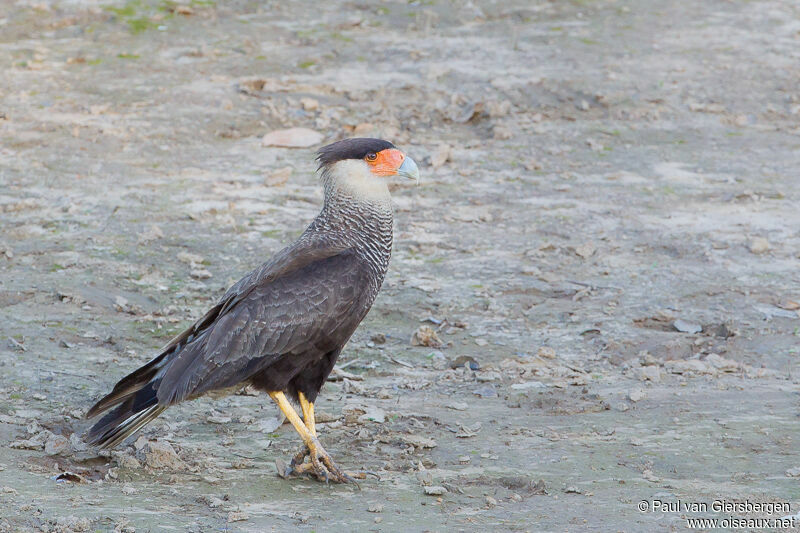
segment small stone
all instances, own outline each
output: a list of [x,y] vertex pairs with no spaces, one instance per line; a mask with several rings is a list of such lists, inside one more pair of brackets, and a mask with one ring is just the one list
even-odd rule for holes
[[433,448],[437,446],[437,444],[435,440],[431,438],[417,435],[403,435],[401,438],[404,442],[413,446],[416,448]]
[[628,395],[628,399],[633,402],[637,402],[645,398],[646,397],[646,393],[641,389],[635,389],[631,391],[630,391]]
[[378,133],[378,129],[375,124],[366,122],[358,124],[354,129],[353,135],[357,137],[375,135]]
[[265,185],[270,186],[281,186],[287,183],[293,172],[293,168],[288,166],[278,169],[274,170],[265,180]]
[[488,507],[491,508],[495,507],[498,503],[496,499],[491,496],[485,496],[485,501]]
[[204,258],[200,255],[187,252],[179,252],[176,257],[180,261],[186,264],[193,265],[198,265],[204,263]]
[[307,128],[288,128],[290,129],[276,130],[266,134],[262,139],[262,145],[266,147],[270,146],[294,148],[306,148],[320,143],[324,137],[321,133],[315,131]]
[[643,381],[651,381],[656,383],[661,381],[662,374],[661,367],[654,365],[650,365],[648,366],[644,366],[639,369],[639,373],[640,377]]
[[440,496],[445,494],[448,492],[446,488],[442,486],[424,486],[424,494],[432,496]]
[[508,126],[500,124],[496,124],[492,130],[493,138],[497,140],[505,140],[509,139],[513,136],[513,132]]
[[800,477],[800,467],[795,467],[788,469],[785,473],[787,477]]
[[771,245],[768,240],[762,237],[757,237],[750,240],[748,247],[751,253],[758,254],[762,254],[767,252],[771,249]]
[[162,440],[148,442],[145,451],[145,461],[148,466],[155,469],[161,469],[182,470],[186,468],[185,463],[180,459],[172,446],[169,442]]
[[367,508],[368,512],[376,513],[380,513],[384,510],[384,505],[382,504],[372,504]]
[[431,156],[431,164],[434,169],[438,168],[442,166],[449,160],[451,153],[452,149],[450,145],[446,144],[440,144]]
[[547,359],[556,359],[556,353],[554,349],[546,346],[543,346],[538,349],[537,354],[540,357]]
[[70,440],[61,435],[53,435],[45,442],[45,453],[48,455],[60,455],[64,454],[70,450]]
[[443,343],[437,334],[430,326],[422,325],[414,333],[411,338],[411,344],[415,346],[423,346],[437,348],[443,346]]
[[575,253],[584,259],[587,259],[596,253],[597,247],[593,242],[587,242],[575,248]]
[[462,402],[454,401],[455,402],[450,402],[446,404],[445,403],[445,407],[451,409],[459,411],[466,411],[469,407],[469,406],[466,402]]
[[687,333],[693,334],[698,333],[702,331],[702,325],[678,319],[673,322],[673,326],[677,331]]
[[468,464],[472,461],[471,460],[470,456],[466,455],[463,455],[458,458],[459,463],[462,464]]
[[227,520],[228,523],[248,520],[250,515],[242,511],[232,511],[228,513]]
[[211,278],[212,276],[211,272],[204,268],[197,268],[199,269],[194,269],[190,271],[190,276],[195,279],[202,280]]
[[162,230],[156,225],[152,225],[149,229],[139,234],[137,241],[138,244],[145,244],[150,242],[156,240],[163,238],[164,234]]
[[319,101],[313,98],[308,97],[300,98],[300,103],[304,110],[309,111],[315,111],[319,109]]
[[128,304],[129,303],[127,299],[122,296],[118,295],[116,297],[115,295],[114,305],[115,309],[119,311],[123,311],[127,308]]

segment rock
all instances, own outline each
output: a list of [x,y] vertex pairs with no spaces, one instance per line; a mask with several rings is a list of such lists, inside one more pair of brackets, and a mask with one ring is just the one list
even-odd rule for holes
[[145,244],[150,242],[156,240],[163,238],[164,234],[162,230],[156,225],[151,225],[149,229],[139,234],[137,241],[138,244]]
[[370,340],[376,344],[385,344],[386,340],[386,335],[382,333],[378,333],[371,336]]
[[437,446],[437,444],[435,440],[431,438],[418,435],[409,434],[401,436],[401,440],[407,444],[409,444],[417,448],[433,448]]
[[358,421],[363,423],[368,422],[373,422],[381,424],[385,422],[386,416],[385,412],[381,409],[377,407],[367,407],[365,414],[358,417]]
[[665,369],[672,373],[677,374],[693,373],[702,374],[713,374],[713,370],[708,365],[701,361],[697,360],[667,360],[665,363]]
[[198,268],[190,271],[190,276],[195,279],[201,280],[208,279],[212,277],[212,275],[210,271],[204,268]]
[[537,355],[545,359],[556,359],[556,353],[554,349],[546,346],[542,346],[537,350]]
[[800,477],[800,467],[794,467],[787,470],[786,469],[785,475],[788,477]]
[[55,263],[65,268],[77,265],[81,256],[77,252],[71,251],[65,251],[53,254],[53,259]]
[[365,123],[361,123],[356,126],[353,131],[353,136],[360,137],[364,136],[377,135],[378,129],[375,124],[366,122]]
[[114,452],[113,456],[117,463],[120,468],[135,470],[141,468],[141,463],[133,456],[126,452],[123,451],[119,452]]
[[48,455],[62,455],[70,451],[71,448],[69,439],[61,435],[52,435],[45,443],[44,451]]
[[227,520],[228,523],[248,520],[250,515],[242,511],[232,511],[228,513]]
[[453,401],[455,402],[450,402],[446,404],[445,403],[445,407],[451,409],[459,411],[466,411],[469,407],[469,405],[465,402],[461,402]]
[[55,531],[88,532],[91,528],[91,522],[88,518],[82,517],[78,518],[78,517],[72,515],[62,518],[58,518],[56,522],[57,525]]
[[200,255],[187,252],[179,252],[176,257],[180,261],[186,264],[193,265],[199,265],[204,262],[204,258]]
[[265,180],[265,185],[270,186],[281,186],[285,184],[289,179],[293,171],[292,167],[287,166],[279,169],[274,170]]
[[438,168],[442,166],[449,160],[451,153],[452,149],[450,145],[446,144],[440,144],[431,156],[431,164],[434,169]]
[[150,467],[156,469],[182,470],[186,468],[186,464],[180,459],[172,446],[169,442],[163,440],[149,441],[145,447],[145,463]]
[[380,513],[383,511],[384,505],[382,504],[372,504],[367,508],[368,512],[375,513]]
[[682,320],[683,319],[677,319],[672,324],[675,330],[681,332],[693,334],[698,333],[702,331],[702,325],[698,324]]
[[494,387],[490,385],[481,387],[473,391],[473,394],[483,398],[493,398],[498,396],[498,394]]
[[575,248],[575,253],[584,259],[588,259],[597,252],[597,246],[591,242],[587,242]]
[[114,306],[117,311],[126,311],[128,304],[129,303],[127,299],[120,295],[116,295],[114,301]]
[[644,366],[638,369],[640,379],[645,381],[660,382],[662,376],[662,372],[660,367],[656,365],[647,365],[649,366]]
[[470,356],[463,355],[458,357],[450,364],[450,368],[454,369],[464,367],[470,370],[475,371],[480,370],[480,365],[474,358]]
[[493,139],[500,140],[505,140],[509,139],[513,137],[513,132],[511,128],[503,124],[495,124],[492,129],[492,133]]
[[430,326],[422,325],[414,333],[411,338],[411,344],[415,346],[423,346],[437,348],[443,346],[443,343],[437,334]]
[[486,505],[490,508],[496,507],[498,503],[496,499],[491,496],[486,495],[485,499]]
[[265,135],[262,139],[262,145],[266,147],[271,146],[293,148],[303,148],[312,146],[320,143],[324,137],[321,133],[315,131],[307,128],[288,128],[290,129],[275,130]]
[[300,103],[304,110],[309,111],[315,111],[319,109],[319,101],[313,98],[308,97],[300,98]]
[[424,486],[424,493],[427,495],[436,496],[440,496],[445,494],[448,492],[446,488],[442,486]]
[[748,246],[751,253],[758,254],[762,254],[767,252],[772,248],[768,240],[762,237],[755,237],[749,241]]
[[646,393],[641,389],[634,389],[628,393],[628,399],[633,402],[637,402],[645,398],[646,397]]
[[722,372],[735,372],[740,370],[740,364],[734,360],[726,359],[715,353],[711,353],[704,359],[705,363]]
[[534,389],[542,389],[548,387],[545,383],[534,381],[529,381],[527,382],[514,384],[510,385],[512,390],[523,391]]

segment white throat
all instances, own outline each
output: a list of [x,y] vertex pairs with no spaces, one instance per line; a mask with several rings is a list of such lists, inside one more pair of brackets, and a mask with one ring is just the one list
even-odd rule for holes
[[344,194],[359,202],[389,204],[391,200],[386,178],[374,175],[365,162],[359,159],[348,159],[337,162],[329,167],[324,175],[326,195],[332,194],[336,195]]

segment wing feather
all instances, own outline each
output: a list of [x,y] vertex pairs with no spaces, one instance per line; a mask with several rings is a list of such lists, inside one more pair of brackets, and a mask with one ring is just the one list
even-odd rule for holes
[[169,405],[211,390],[230,387],[245,381],[279,359],[316,350],[328,351],[344,344],[368,310],[369,275],[365,265],[351,249],[315,250],[303,260],[292,259],[280,267],[280,274],[257,275],[249,284],[244,284],[237,289],[235,298],[225,305],[213,323],[179,352],[166,371],[158,388],[158,404]]

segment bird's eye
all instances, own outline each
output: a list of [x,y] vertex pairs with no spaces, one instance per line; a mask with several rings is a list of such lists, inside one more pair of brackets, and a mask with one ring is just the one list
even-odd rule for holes
[[376,160],[377,158],[377,154],[375,153],[368,153],[365,158],[367,161],[372,162]]

